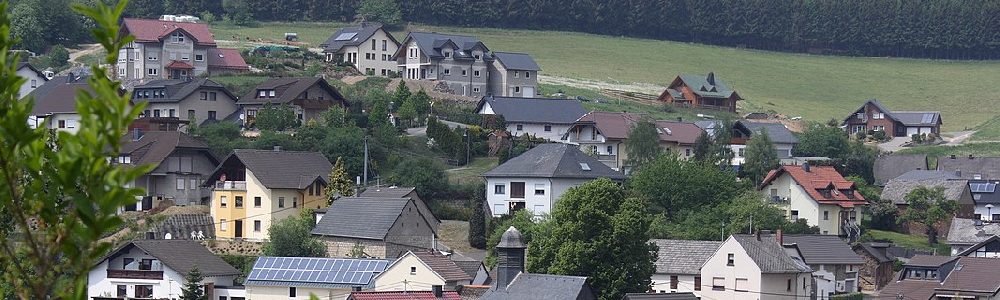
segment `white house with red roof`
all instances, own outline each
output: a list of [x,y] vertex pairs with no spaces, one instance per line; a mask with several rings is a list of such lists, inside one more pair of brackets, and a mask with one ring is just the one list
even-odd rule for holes
[[785,210],[787,216],[793,221],[802,218],[806,219],[809,226],[819,226],[821,234],[833,234],[855,238],[859,233],[857,229],[861,218],[861,207],[869,204],[857,190],[853,182],[845,180],[832,166],[811,166],[807,163],[802,165],[786,165],[771,171],[757,189],[766,192],[771,203]]
[[250,70],[236,49],[219,49],[206,23],[181,22],[163,18],[159,20],[125,18],[122,23],[119,36],[134,35],[134,41],[125,45],[120,51],[116,67],[118,79],[136,79],[140,80],[188,78],[215,71],[226,72]]

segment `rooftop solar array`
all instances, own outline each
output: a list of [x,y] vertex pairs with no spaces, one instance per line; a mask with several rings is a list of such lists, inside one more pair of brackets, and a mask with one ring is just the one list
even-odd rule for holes
[[997,185],[997,183],[970,183],[970,188],[973,193],[994,193]]
[[335,41],[341,41],[350,40],[356,36],[358,34],[355,32],[350,32],[348,33],[344,33],[340,34],[336,39],[335,37]]
[[363,259],[331,258],[281,257],[260,257],[256,262],[247,279],[252,280],[325,283],[338,284],[358,284],[362,285],[370,283],[373,277],[384,271],[390,265],[388,260]]
[[930,123],[932,122],[934,118],[934,114],[930,113],[925,113],[923,115],[921,123]]

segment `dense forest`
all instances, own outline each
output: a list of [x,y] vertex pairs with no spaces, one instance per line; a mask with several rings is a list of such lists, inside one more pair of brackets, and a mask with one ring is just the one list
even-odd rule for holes
[[[354,21],[360,10],[392,10],[402,14],[402,21],[447,26],[484,27],[576,31],[608,35],[650,38],[780,51],[861,56],[888,56],[955,59],[997,59],[1000,55],[1000,1],[990,0],[608,0],[491,0],[481,1],[445,0],[132,0],[127,14],[134,17],[153,17],[164,13],[208,16],[212,20],[253,21]],[[17,17],[20,4],[59,4],[86,0],[22,0],[12,7]],[[34,9],[20,8],[24,16],[29,12],[52,13],[48,8],[60,5],[44,5]],[[52,43],[62,43],[73,39],[61,39]]]

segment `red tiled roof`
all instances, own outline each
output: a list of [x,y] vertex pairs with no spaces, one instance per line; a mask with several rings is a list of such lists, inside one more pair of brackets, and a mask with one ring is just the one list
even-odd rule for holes
[[[785,174],[792,176],[796,183],[802,186],[808,195],[820,204],[828,204],[837,205],[847,208],[857,205],[867,205],[868,203],[854,187],[853,183],[846,180],[831,166],[810,166],[810,171],[806,172],[803,166],[791,165],[785,165],[776,170],[772,170],[761,184],[758,189],[762,190],[768,186],[771,182]],[[825,196],[821,190],[830,188],[831,186],[836,187],[829,193],[829,197]],[[853,195],[853,197],[848,197],[848,195]]]
[[191,36],[198,45],[214,45],[216,44],[210,31],[205,23],[174,22],[170,21],[163,21],[151,19],[135,19],[127,18],[123,20],[122,30],[126,33],[135,36],[135,42],[159,42],[177,30],[181,30],[188,35]]
[[216,69],[239,70],[249,70],[249,67],[241,55],[239,49],[213,48],[208,49],[208,64],[210,68]]
[[435,297],[432,291],[366,291],[364,292],[352,292],[348,299],[359,300],[462,300],[461,296],[456,291],[444,291],[442,297]]
[[630,128],[639,120],[644,120],[652,121],[647,115],[641,114],[633,114],[617,112],[591,112],[579,118],[576,123],[594,123],[596,128],[608,139],[626,139]]
[[173,61],[164,67],[167,69],[183,69],[192,70],[196,68],[191,65],[180,61]]

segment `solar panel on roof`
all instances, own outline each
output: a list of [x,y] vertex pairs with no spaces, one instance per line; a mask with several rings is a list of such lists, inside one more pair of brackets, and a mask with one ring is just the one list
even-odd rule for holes
[[335,41],[341,41],[350,40],[356,36],[358,34],[355,32],[351,32],[349,33],[344,33],[340,34],[336,39],[335,37]]
[[923,117],[921,123],[930,123],[933,121],[934,115],[935,114],[927,113],[923,115]]

